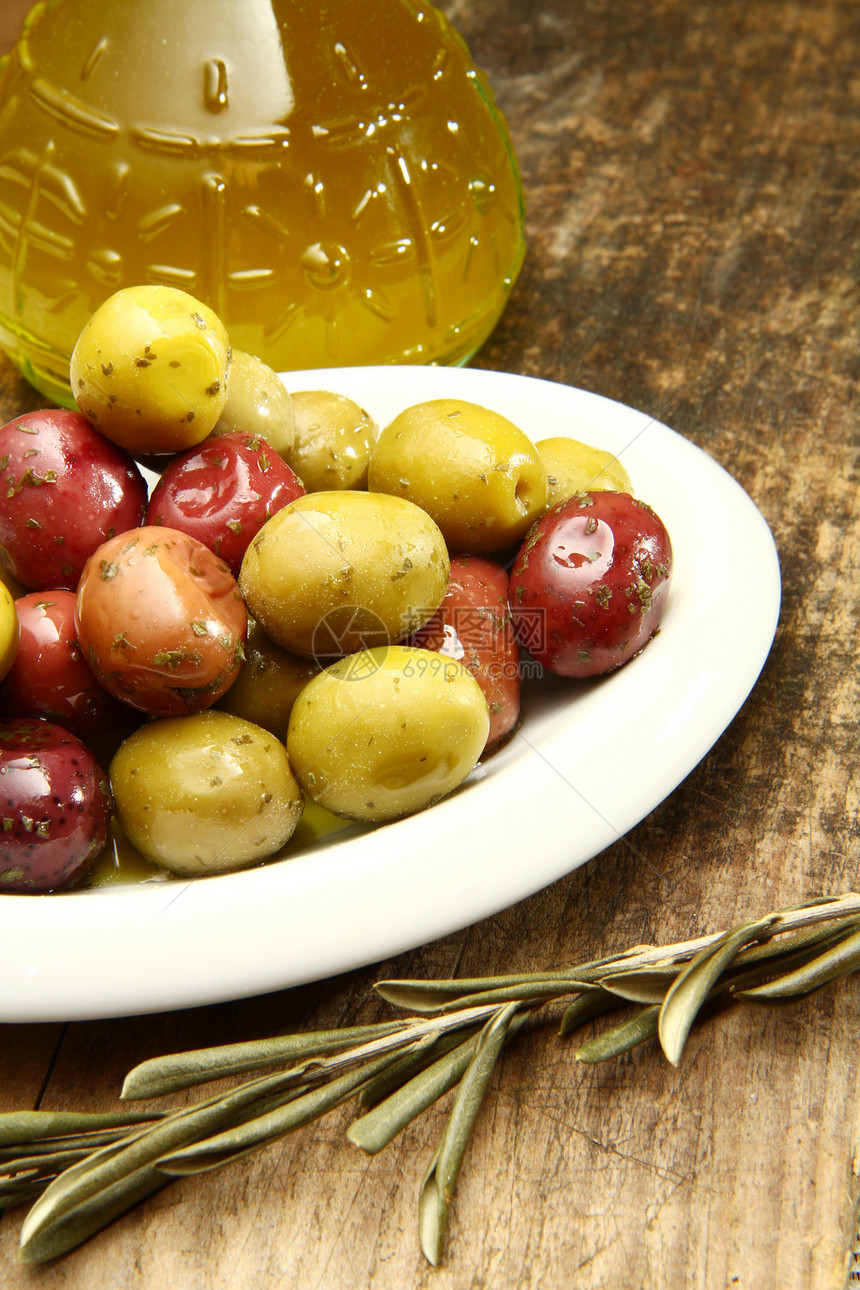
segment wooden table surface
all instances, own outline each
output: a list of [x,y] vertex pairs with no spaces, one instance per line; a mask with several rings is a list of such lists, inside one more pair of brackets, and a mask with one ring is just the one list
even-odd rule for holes
[[[638,942],[681,940],[790,903],[857,887],[859,531],[857,468],[860,361],[860,9],[845,0],[593,0],[452,0],[447,9],[489,74],[518,149],[528,201],[528,257],[503,319],[476,364],[574,383],[664,418],[741,480],[773,529],[781,557],[785,595],[775,646],[753,693],[721,739],[680,787],[624,839],[550,888],[480,924],[363,971],[258,999],[163,1015],[104,1021],[6,1026],[0,1053],[0,1108],[113,1109],[125,1070],[161,1052],[390,1015],[370,990],[376,979],[525,971],[608,953]],[[445,1265],[434,1272],[422,1260],[416,1234],[416,1192],[443,1121],[443,1103],[371,1160],[344,1141],[345,1110],[217,1174],[175,1182],[56,1265],[33,1271],[14,1265],[22,1210],[0,1220],[0,1278],[7,1289],[100,1286],[184,1290],[266,1286],[399,1288],[724,1287],[835,1290],[848,1278],[858,1202],[860,986],[848,980],[784,1010],[738,1006],[693,1034],[678,1070],[651,1044],[609,1064],[586,1068],[552,1031],[517,1040],[505,1054],[465,1162]],[[5,361],[0,366],[0,418],[40,404]],[[7,48],[26,5],[4,0],[0,29]]]

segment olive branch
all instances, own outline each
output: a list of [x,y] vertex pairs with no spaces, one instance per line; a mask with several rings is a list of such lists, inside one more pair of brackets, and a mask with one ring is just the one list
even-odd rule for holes
[[0,1115],[0,1207],[34,1201],[21,1226],[20,1259],[40,1264],[69,1251],[172,1178],[216,1169],[269,1144],[355,1097],[359,1109],[345,1136],[369,1155],[384,1149],[405,1126],[455,1088],[442,1135],[425,1172],[419,1195],[419,1240],[426,1259],[439,1263],[461,1166],[494,1069],[506,1044],[527,1025],[555,1020],[563,1037],[601,1016],[632,1007],[632,1014],[606,1026],[575,1049],[575,1059],[592,1064],[624,1053],[655,1036],[668,1060],[677,1066],[693,1024],[736,1000],[773,1004],[798,998],[860,968],[860,894],[815,900],[739,924],[724,932],[666,946],[635,946],[618,955],[539,973],[438,981],[381,981],[374,987],[386,1002],[417,1015],[376,1024],[282,1036],[159,1057],[140,1064],[127,1075],[120,1097],[127,1101],[154,1098],[228,1077],[253,1077],[174,1113],[92,1113],[25,1111]]

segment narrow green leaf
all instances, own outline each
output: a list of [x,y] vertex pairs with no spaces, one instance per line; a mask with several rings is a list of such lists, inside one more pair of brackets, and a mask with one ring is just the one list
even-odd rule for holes
[[57,1176],[56,1172],[27,1171],[7,1177],[0,1177],[0,1209],[5,1205],[11,1205],[19,1202],[13,1198],[26,1190],[28,1197],[36,1197],[43,1191],[50,1181]]
[[4,1113],[0,1113],[0,1148],[14,1147],[44,1139],[65,1137],[70,1134],[79,1135],[105,1130],[120,1129],[159,1118],[157,1113],[137,1113],[131,1112],[107,1113],[52,1112],[37,1110]]
[[843,933],[841,937],[835,936],[819,939],[817,944],[809,943],[792,953],[768,959],[747,960],[742,965],[740,955],[722,977],[712,992],[713,995],[727,995],[735,999],[753,987],[771,982],[811,963],[824,952],[844,940],[851,933]]
[[79,1148],[22,1156],[4,1163],[0,1168],[0,1186],[4,1180],[29,1171],[34,1177],[50,1173],[57,1174],[70,1164],[83,1159],[92,1153],[91,1149]]
[[438,1016],[450,1016],[464,1008],[501,1006],[509,1002],[517,1002],[524,1005],[539,1004],[574,993],[578,993],[598,987],[585,979],[570,977],[545,977],[540,981],[465,995],[434,1010]]
[[736,998],[763,1001],[774,1001],[791,998],[817,990],[837,978],[851,974],[860,968],[860,931],[857,931],[806,964],[769,982],[736,992]]
[[854,930],[860,930],[860,920],[856,917],[846,917],[775,938],[770,938],[743,949],[738,955],[732,967],[733,971],[761,961],[772,962],[777,970],[780,965],[780,961],[839,940]]
[[31,1217],[48,1195],[52,1187],[62,1182],[66,1174],[61,1174],[37,1200],[26,1216],[22,1227],[19,1260],[26,1264],[45,1263],[67,1252],[85,1240],[134,1205],[166,1184],[170,1180],[152,1166],[145,1166],[120,1178],[97,1194],[92,1195],[75,1207],[60,1214],[51,1223],[38,1228],[31,1226]]
[[575,1053],[576,1060],[589,1064],[595,1064],[629,1051],[656,1035],[660,1010],[660,1005],[654,1005],[643,1009],[628,1021],[605,1030],[599,1035],[582,1045]]
[[345,1135],[351,1142],[369,1154],[374,1154],[389,1144],[403,1128],[459,1082],[473,1056],[480,1036],[474,1035],[438,1059],[350,1125]]
[[462,1161],[491,1076],[517,1010],[515,1003],[498,1010],[479,1035],[475,1051],[461,1080],[442,1136],[423,1180],[419,1198],[419,1236],[422,1249],[429,1262],[435,1266],[441,1258],[448,1218]]
[[495,988],[503,982],[505,978],[491,978],[486,981],[479,979],[470,979],[442,981],[386,980],[375,983],[374,989],[383,999],[397,1007],[420,1013],[436,1011],[447,1003],[454,1002],[464,995],[487,989]]
[[0,1185],[0,1207],[11,1208],[35,1199],[44,1192],[45,1183],[43,1179],[39,1179],[30,1183],[21,1182],[17,1187],[7,1184]]
[[774,924],[775,915],[742,924],[719,937],[715,943],[695,956],[687,966],[682,969],[667,993],[660,1011],[658,1033],[664,1053],[673,1065],[678,1064],[688,1034],[698,1012],[718,978],[735,959],[742,948],[756,940]]
[[215,1080],[226,1076],[259,1072],[282,1064],[336,1053],[365,1042],[395,1033],[402,1028],[402,1022],[395,1021],[305,1034],[301,1033],[168,1055],[143,1062],[127,1074],[120,1097],[127,1100],[157,1097],[204,1082]]
[[658,1003],[662,1002],[669,988],[678,976],[679,968],[675,965],[664,969],[646,968],[613,974],[602,979],[601,984],[602,988],[624,1000],[639,1003]]
[[602,989],[585,992],[573,1000],[566,1009],[561,1019],[559,1030],[560,1037],[564,1037],[571,1033],[591,1019],[617,1009],[623,1006],[622,1000]]
[[166,1181],[163,1176],[147,1178],[148,1190],[140,1191],[142,1180],[138,1171],[128,1170],[125,1176],[114,1177],[106,1188],[89,1187],[89,1177],[127,1147],[124,1142],[104,1147],[67,1169],[48,1186],[25,1217],[20,1236],[19,1259],[25,1263],[43,1263],[61,1255],[94,1233],[138,1199]]
[[207,1138],[199,1138],[183,1149],[164,1154],[158,1161],[158,1168],[172,1175],[183,1175],[211,1170],[260,1148],[319,1117],[348,1098],[364,1083],[396,1060],[395,1055],[387,1054],[375,1061],[346,1073],[321,1087],[294,1098],[287,1104],[256,1117],[245,1119],[230,1129]]
[[[96,1133],[39,1139],[0,1149],[0,1174],[8,1167],[7,1162],[14,1161],[24,1152],[30,1156],[51,1155],[59,1151],[79,1150],[87,1154],[121,1139],[138,1126],[126,1126],[113,1130]],[[151,1118],[147,1123],[154,1123],[163,1116]]]
[[578,983],[574,972],[563,969],[553,973],[525,974],[515,977],[463,979],[447,982],[384,981],[376,984],[375,989],[387,1001],[399,1007],[421,1013],[449,1013],[460,1008],[501,1003],[515,1000],[539,1001],[584,988],[586,983]]

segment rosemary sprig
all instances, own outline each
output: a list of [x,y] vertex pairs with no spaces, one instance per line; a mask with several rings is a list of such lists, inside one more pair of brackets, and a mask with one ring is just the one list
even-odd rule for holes
[[426,1258],[435,1265],[440,1259],[456,1184],[473,1128],[504,1047],[537,1013],[559,1021],[562,1038],[598,1017],[622,1008],[635,1011],[577,1047],[575,1057],[588,1064],[617,1056],[656,1036],[668,1060],[677,1065],[692,1026],[736,999],[769,1004],[799,997],[860,969],[860,894],[807,902],[736,926],[724,932],[668,946],[635,946],[621,954],[545,972],[437,982],[385,981],[375,987],[383,999],[420,1015],[373,1025],[286,1036],[156,1058],[131,1070],[122,1088],[123,1099],[154,1097],[218,1079],[253,1073],[254,1077],[184,1109],[167,1113],[89,1115],[35,1111],[0,1115],[0,1207],[36,1199],[22,1226],[20,1259],[40,1263],[69,1250],[176,1175],[214,1169],[269,1144],[356,1096],[360,1113],[347,1130],[348,1140],[370,1154],[378,1151],[447,1092],[455,1090],[444,1130],[424,1177],[419,1196],[419,1239]]

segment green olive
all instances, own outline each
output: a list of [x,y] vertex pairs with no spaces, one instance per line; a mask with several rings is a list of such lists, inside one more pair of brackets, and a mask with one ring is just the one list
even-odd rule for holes
[[165,286],[137,286],[118,291],[100,306],[81,331],[71,357],[70,380],[79,409],[108,439],[136,454],[174,453],[198,444],[214,429],[226,402],[230,348],[226,329],[212,310],[183,291]]
[[192,716],[161,719],[144,726],[123,742],[110,764],[110,781],[121,826],[132,845],[145,857],[178,874],[193,876],[234,870],[260,862],[278,851],[292,835],[301,816],[302,796],[289,765],[285,747],[270,732],[231,714],[209,710]]
[[615,491],[633,494],[632,483],[628,473],[619,460],[609,452],[565,436],[558,436],[539,441],[536,446],[548,473],[548,505],[552,506],[582,492],[589,491]]
[[391,646],[362,651],[329,666],[308,683],[293,706],[287,741],[290,760],[306,795],[335,814],[362,821],[389,820],[421,810],[446,795],[463,782],[480,758],[489,730],[489,710],[479,684],[461,663],[435,652],[403,646]]
[[438,524],[452,552],[487,553],[517,544],[546,507],[547,489],[546,470],[533,444],[519,428],[497,412],[460,400],[440,399],[412,406],[401,413],[382,431],[372,454],[367,485],[373,491],[407,498],[426,510]]
[[296,698],[303,687],[320,669],[313,660],[301,658],[277,645],[253,619],[249,619],[247,639],[244,648],[244,661],[234,682],[216,705],[219,710],[230,712],[265,728],[281,740],[285,738],[290,712]]
[[366,487],[368,464],[379,431],[376,422],[353,400],[341,394],[320,390],[306,390],[293,393],[296,432],[293,448],[287,459],[308,492],[362,488]]
[[440,529],[426,513],[406,499],[354,491],[331,491],[303,495],[276,513],[261,528],[245,552],[238,585],[250,613],[275,642],[296,654],[326,662],[361,648],[403,639],[431,617],[446,593],[449,573],[448,553]]
[[216,434],[245,433],[265,438],[282,458],[288,459],[293,447],[295,421],[291,396],[276,372],[255,356],[233,349],[228,381],[227,400],[215,429]]

